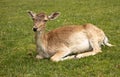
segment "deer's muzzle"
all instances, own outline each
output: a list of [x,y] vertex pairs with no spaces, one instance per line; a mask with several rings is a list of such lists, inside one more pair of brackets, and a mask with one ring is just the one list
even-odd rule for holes
[[33,31],[36,32],[38,28],[33,28]]

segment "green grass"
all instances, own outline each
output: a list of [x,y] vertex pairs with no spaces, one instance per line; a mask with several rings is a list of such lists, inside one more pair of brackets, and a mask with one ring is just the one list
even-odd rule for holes
[[[0,77],[119,77],[120,75],[120,24],[119,26],[120,20],[120,0],[0,0]],[[70,24],[80,24],[91,23],[96,25],[105,31],[106,34],[109,38],[111,43],[117,46],[114,47],[102,47],[103,52],[94,56],[92,56],[84,58],[77,60],[69,60],[61,62],[56,63],[51,61],[47,59],[41,60],[37,60],[32,57],[29,56],[28,53],[32,53],[33,57],[36,54],[34,40],[34,33],[32,30],[32,21],[26,11],[31,10],[37,12],[45,12],[48,14],[58,11],[61,12],[61,16],[57,19],[53,21],[48,22],[47,25],[47,29],[52,30],[63,25]]]

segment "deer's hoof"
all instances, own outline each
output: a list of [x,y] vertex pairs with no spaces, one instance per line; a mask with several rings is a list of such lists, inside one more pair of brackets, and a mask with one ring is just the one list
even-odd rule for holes
[[43,57],[39,55],[36,55],[36,59],[43,59]]

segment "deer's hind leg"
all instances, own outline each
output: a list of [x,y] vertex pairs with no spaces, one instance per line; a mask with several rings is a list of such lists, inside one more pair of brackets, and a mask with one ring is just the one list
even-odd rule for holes
[[99,45],[98,40],[94,39],[90,39],[90,44],[92,48],[92,51],[90,51],[83,53],[77,55],[76,58],[81,58],[94,55],[100,52],[102,52],[101,49],[101,47]]
[[102,52],[100,47],[98,43],[96,42],[90,42],[93,44],[92,47],[93,48],[92,51],[89,51],[81,53],[75,55],[67,56],[61,60],[73,59],[77,59],[86,57],[95,55],[100,52]]

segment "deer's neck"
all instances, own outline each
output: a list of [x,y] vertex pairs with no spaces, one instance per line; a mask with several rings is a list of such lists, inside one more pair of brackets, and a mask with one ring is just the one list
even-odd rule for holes
[[35,33],[35,37],[36,45],[38,50],[41,51],[45,52],[47,47],[47,36],[45,32],[46,31],[39,31],[41,32],[37,32]]

